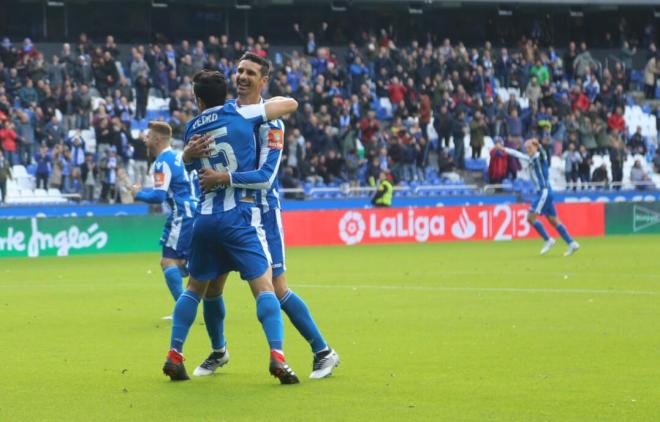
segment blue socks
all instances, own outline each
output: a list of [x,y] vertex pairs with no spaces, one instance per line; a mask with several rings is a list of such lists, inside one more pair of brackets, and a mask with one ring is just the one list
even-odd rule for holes
[[174,307],[172,330],[170,348],[176,350],[180,353],[182,352],[183,344],[194,321],[196,316],[198,305],[200,301],[200,297],[192,291],[187,290],[181,294]]
[[211,343],[213,350],[219,350],[225,347],[226,343],[224,335],[224,320],[226,313],[224,301],[222,295],[209,298],[204,298],[203,311],[205,324]]
[[326,348],[327,344],[322,336],[305,303],[299,296],[289,289],[280,301],[281,308],[287,315],[295,327],[300,333],[310,344],[312,351],[316,353]]
[[256,299],[257,317],[261,323],[271,349],[282,350],[283,344],[283,323],[281,315],[280,306],[279,302],[274,292],[266,291],[259,294]]
[[573,241],[573,239],[569,234],[567,230],[563,224],[556,225],[556,229],[566,243],[570,245]]
[[536,230],[542,237],[545,241],[549,241],[549,237],[546,231],[544,226],[541,221],[537,219],[532,224]]
[[182,275],[180,269],[176,266],[170,266],[162,270],[169,290],[175,301],[177,301],[179,297],[183,292],[183,284]]

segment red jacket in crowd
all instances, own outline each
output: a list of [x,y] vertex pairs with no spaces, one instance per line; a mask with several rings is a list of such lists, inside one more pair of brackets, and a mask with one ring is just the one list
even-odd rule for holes
[[611,130],[619,132],[623,132],[625,129],[625,121],[624,117],[615,112],[614,112],[609,116],[608,121],[608,126]]
[[508,164],[509,160],[508,155],[506,152],[493,148],[490,152],[490,161],[489,165],[488,172],[489,179],[491,183],[501,183],[506,177],[508,173]]
[[376,132],[380,129],[380,124],[376,119],[372,120],[365,118],[360,121],[361,139],[363,142],[367,142],[371,140]]
[[16,136],[17,138],[16,132],[12,129],[2,128],[4,129],[0,129],[0,145],[4,151],[9,152],[16,152],[17,147],[16,142]]
[[573,103],[573,110],[579,110],[583,112],[587,112],[588,111],[590,106],[590,102],[588,98],[584,93],[580,93],[576,100]]
[[392,83],[388,87],[388,92],[390,100],[392,104],[399,104],[403,101],[405,97],[406,89],[403,84],[399,83],[396,84]]

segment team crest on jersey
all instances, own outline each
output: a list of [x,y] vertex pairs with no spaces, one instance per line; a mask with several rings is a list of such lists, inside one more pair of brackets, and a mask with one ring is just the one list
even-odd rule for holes
[[268,133],[268,148],[273,149],[282,150],[284,146],[284,135],[282,130],[278,129],[270,129]]

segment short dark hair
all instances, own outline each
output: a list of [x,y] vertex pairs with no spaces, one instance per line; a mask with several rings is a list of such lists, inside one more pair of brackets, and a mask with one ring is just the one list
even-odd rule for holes
[[260,72],[262,76],[269,76],[271,64],[269,60],[250,52],[245,52],[242,56],[239,61],[247,60],[255,63],[261,66]]
[[206,107],[214,107],[224,104],[227,94],[227,82],[223,74],[217,71],[202,70],[196,73],[193,77],[193,91],[195,96],[201,99]]

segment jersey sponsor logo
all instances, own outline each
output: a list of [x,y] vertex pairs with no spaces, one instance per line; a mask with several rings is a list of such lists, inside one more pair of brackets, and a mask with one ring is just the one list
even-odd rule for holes
[[212,123],[218,120],[218,114],[214,113],[213,114],[203,115],[200,116],[195,122],[192,127],[193,130],[198,128],[198,127]]
[[154,183],[155,187],[160,187],[164,185],[165,183],[165,174],[161,172],[156,172],[158,173],[154,173]]
[[269,129],[268,134],[268,148],[278,150],[282,150],[284,146],[284,135],[282,129]]

